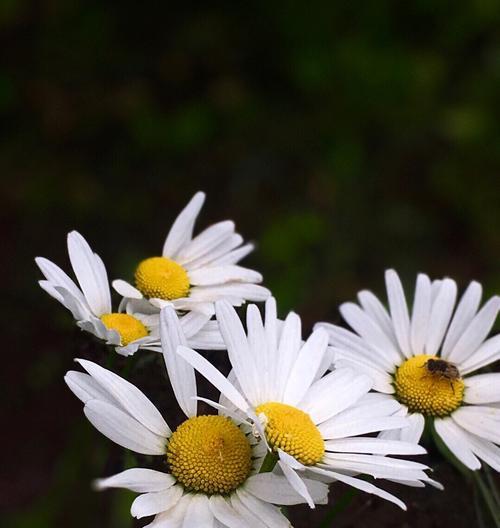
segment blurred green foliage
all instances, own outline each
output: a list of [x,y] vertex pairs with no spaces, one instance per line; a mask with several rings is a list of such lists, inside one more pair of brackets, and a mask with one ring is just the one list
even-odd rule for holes
[[[62,376],[77,355],[102,361],[104,350],[74,328],[69,316],[37,288],[33,257],[40,254],[68,267],[63,236],[74,227],[83,233],[108,264],[111,278],[129,276],[137,259],[158,252],[171,221],[196,189],[208,191],[208,200],[199,225],[229,217],[235,219],[242,235],[257,242],[258,249],[246,262],[261,271],[279,301],[281,314],[294,307],[304,318],[307,331],[316,320],[339,320],[336,306],[366,287],[383,294],[382,271],[396,266],[409,287],[418,271],[455,277],[463,287],[474,277],[484,282],[487,294],[500,291],[500,32],[500,4],[494,0],[452,3],[444,0],[343,2],[159,3],[2,0],[0,4],[0,168],[4,293],[9,328],[4,353],[4,391],[10,428],[3,451],[9,454],[1,497],[6,526],[19,528],[132,526],[127,512],[130,496],[124,493],[95,494],[88,482],[123,467],[122,455],[85,422],[79,405],[62,384]],[[436,492],[411,491],[412,517],[422,526],[432,526],[441,505],[451,501],[457,484],[450,480],[451,490],[434,499]],[[377,504],[356,520],[356,527],[374,526],[378,515],[409,523],[389,506]],[[475,523],[473,518],[450,507],[447,517],[455,528]]]

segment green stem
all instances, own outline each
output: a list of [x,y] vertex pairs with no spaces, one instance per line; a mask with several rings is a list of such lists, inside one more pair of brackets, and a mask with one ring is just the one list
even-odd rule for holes
[[480,475],[479,471],[475,471],[473,474],[473,478],[476,485],[487,507],[496,528],[500,528],[500,511],[495,503],[495,499]]
[[278,461],[278,456],[272,452],[268,452],[265,457],[261,467],[259,473],[263,473],[270,472],[273,470],[275,466]]

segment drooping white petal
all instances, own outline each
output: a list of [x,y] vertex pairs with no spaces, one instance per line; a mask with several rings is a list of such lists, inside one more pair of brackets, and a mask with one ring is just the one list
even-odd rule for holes
[[431,311],[428,327],[428,332],[425,347],[425,353],[429,355],[435,355],[440,347],[451,317],[455,303],[457,292],[456,282],[446,277],[441,284],[435,300],[433,301]]
[[290,372],[288,380],[286,384],[283,396],[283,402],[292,405],[296,405],[304,396],[314,380],[328,345],[328,335],[324,330],[319,329],[314,331],[300,350],[295,362]]
[[451,418],[434,419],[434,425],[436,432],[455,457],[467,467],[472,470],[476,470],[480,468],[481,464],[472,451],[467,437],[461,429],[461,428],[456,425]]
[[483,404],[487,403],[500,402],[500,373],[488,373],[486,374],[481,374],[469,377],[464,379],[465,387],[464,402],[471,404]]
[[449,354],[448,360],[459,365],[466,359],[474,354],[485,339],[494,324],[500,308],[500,297],[495,296],[490,299],[482,308],[472,320],[469,325],[464,331]]
[[249,406],[243,397],[239,392],[218,370],[199,354],[187,347],[179,346],[177,349],[177,353],[183,357],[189,363],[213,385],[223,394],[239,409],[244,412],[247,412]]
[[387,270],[385,274],[386,285],[390,310],[392,321],[394,326],[394,330],[399,346],[400,350],[407,358],[411,357],[410,334],[410,322],[407,303],[405,297],[402,285],[398,275],[394,270]]
[[197,192],[190,201],[177,217],[172,226],[165,240],[162,252],[162,256],[173,258],[191,239],[194,226],[197,217],[205,200],[205,194],[202,192]]
[[168,306],[162,309],[160,316],[160,331],[163,355],[171,385],[179,405],[187,417],[192,417],[197,415],[197,400],[196,402],[197,390],[195,372],[192,366],[180,356],[176,352],[179,345],[187,346],[187,342],[182,330],[180,322],[175,310]]
[[162,472],[150,469],[136,468],[131,468],[112,476],[94,481],[94,486],[99,490],[111,488],[122,488],[141,493],[156,492],[163,491],[168,489],[175,484],[176,480],[172,475]]
[[452,320],[442,348],[441,355],[444,359],[448,359],[451,351],[460,337],[471,322],[477,311],[481,300],[482,292],[482,286],[473,280],[469,285],[462,297],[458,305]]
[[111,312],[111,299],[107,274],[101,259],[98,255],[94,253],[84,238],[78,232],[74,231],[69,233],[67,239],[70,261],[81,288],[90,307],[95,315],[98,316]]
[[279,457],[278,464],[291,487],[306,501],[310,508],[315,508],[315,505],[309,491],[302,478],[298,475],[296,470],[300,470],[303,469],[302,464],[289,454],[279,449],[278,452]]
[[178,503],[184,493],[182,487],[177,485],[161,491],[146,493],[137,497],[132,504],[131,509],[131,515],[136,518],[141,518],[163,512],[168,510]]
[[322,470],[321,468],[311,467],[311,471],[319,474],[339,481],[350,486],[370,494],[376,495],[397,505],[402,509],[406,511],[406,506],[401,500],[389,493],[363,480],[332,471],[328,470]]
[[416,443],[396,440],[386,440],[381,438],[365,437],[352,437],[325,441],[325,449],[332,452],[377,454],[382,455],[410,455],[425,454],[426,450]]
[[469,443],[469,447],[477,457],[481,459],[497,471],[500,472],[500,447],[489,441],[464,430],[464,434],[465,434]]
[[158,410],[154,405],[137,387],[110,371],[92,362],[78,358],[76,361],[107,391],[119,402],[128,413],[152,432],[163,437],[168,437],[172,432]]
[[[248,478],[244,485],[245,490],[263,501],[278,505],[294,505],[304,503],[304,498],[295,491],[284,477],[271,472],[255,474]],[[302,480],[305,485],[315,504],[326,504],[328,501],[328,486],[321,482],[314,480],[303,478]]]
[[236,491],[237,496],[248,509],[256,513],[257,516],[268,526],[275,528],[289,528],[290,524],[288,520],[280,511],[277,507],[267,502],[264,502],[258,499],[254,496],[246,491],[244,487],[240,487]]
[[127,299],[134,299],[138,300],[143,298],[142,293],[138,289],[134,287],[129,283],[121,279],[113,280],[112,285],[115,291]]
[[429,277],[424,274],[418,274],[416,284],[415,295],[412,313],[410,335],[412,351],[414,355],[419,355],[424,353],[424,347],[427,335],[428,328],[431,309],[431,283]]
[[84,413],[97,430],[119,445],[126,448],[141,454],[158,455],[164,455],[166,450],[165,439],[160,436],[155,434],[129,415],[110,404],[106,402],[98,400],[89,400],[84,407]]

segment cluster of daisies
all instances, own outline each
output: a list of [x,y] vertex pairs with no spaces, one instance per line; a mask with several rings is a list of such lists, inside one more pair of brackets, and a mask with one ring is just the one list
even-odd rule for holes
[[[500,472],[500,373],[472,374],[500,359],[500,335],[488,338],[500,308],[500,297],[490,298],[480,309],[482,288],[473,281],[457,303],[457,285],[449,278],[433,281],[425,274],[418,275],[411,311],[398,276],[392,269],[386,272],[388,308],[368,290],[358,293],[359,304],[347,303],[339,308],[351,330],[328,323],[318,322],[310,336],[303,340],[300,317],[292,311],[284,320],[278,319],[276,302],[256,271],[237,265],[254,247],[243,242],[232,221],[222,221],[193,236],[194,225],[206,196],[198,192],[174,221],[159,256],[148,257],[135,268],[133,283],[116,279],[111,286],[123,298],[114,312],[107,273],[103,262],[78,232],[68,234],[68,251],[76,282],[54,263],[42,257],[35,259],[45,278],[39,285],[68,309],[82,329],[105,341],[123,356],[152,351],[162,354],[170,383],[185,420],[173,431],[150,399],[129,381],[93,362],[77,358],[82,371],[69,371],[64,378],[69,388],[84,403],[84,413],[97,430],[122,447],[141,454],[162,457],[164,471],[136,467],[97,481],[97,489],[124,488],[139,493],[130,510],[136,518],[155,516],[148,527],[277,528],[291,526],[280,507],[306,503],[312,508],[328,501],[329,484],[338,481],[406,508],[402,501],[372,482],[378,478],[409,486],[441,485],[429,478],[427,466],[404,457],[426,453],[419,443],[426,424],[437,435],[456,459],[472,470],[480,469],[482,461]],[[199,350],[225,350],[232,368],[228,376],[219,372]],[[217,402],[198,395],[195,371],[204,377],[221,393]],[[261,313],[256,304],[247,304],[244,325],[235,309],[247,303],[266,302]],[[211,415],[198,414],[199,400],[214,409]]]

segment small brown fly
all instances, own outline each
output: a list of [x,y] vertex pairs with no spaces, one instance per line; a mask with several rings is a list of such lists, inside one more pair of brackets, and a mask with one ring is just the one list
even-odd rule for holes
[[427,371],[431,375],[439,377],[439,379],[446,379],[448,380],[454,393],[453,381],[461,379],[461,377],[458,368],[453,364],[446,361],[442,359],[429,359],[423,366]]

